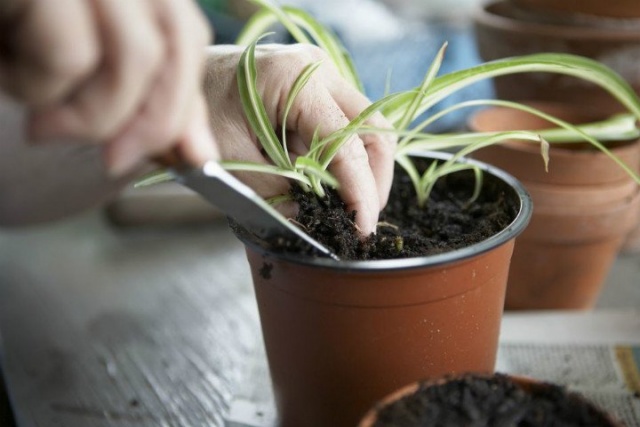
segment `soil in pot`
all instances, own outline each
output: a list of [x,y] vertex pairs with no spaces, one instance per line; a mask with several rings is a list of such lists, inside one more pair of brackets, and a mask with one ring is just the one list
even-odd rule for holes
[[366,260],[416,257],[441,253],[465,247],[481,241],[501,231],[513,221],[519,208],[511,203],[494,177],[487,175],[480,195],[477,200],[470,202],[473,189],[473,172],[456,173],[443,177],[436,183],[430,199],[424,207],[419,207],[412,183],[403,170],[397,168],[389,202],[381,214],[377,232],[363,241],[360,237],[354,221],[356,212],[346,212],[345,205],[335,192],[329,192],[327,199],[320,200],[296,188],[291,193],[300,206],[296,222],[311,236],[334,250],[342,260]]
[[429,382],[422,383],[407,392],[398,399],[393,399],[362,423],[362,427],[472,426],[476,427],[503,426],[526,426],[530,427],[543,426],[613,426],[617,425],[610,417],[576,393],[570,392],[561,386],[510,377],[502,374],[496,374],[490,377],[469,375],[436,384]]

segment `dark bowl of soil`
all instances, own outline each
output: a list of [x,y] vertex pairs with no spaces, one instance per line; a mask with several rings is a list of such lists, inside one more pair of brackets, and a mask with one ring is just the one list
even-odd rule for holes
[[[515,238],[527,226],[532,210],[530,197],[519,182],[504,172],[484,163],[462,159],[484,170],[483,187],[478,200],[469,203],[476,182],[472,171],[451,174],[440,180],[425,208],[418,208],[411,182],[400,170],[396,174],[390,202],[382,215],[378,233],[367,240],[360,239],[353,224],[353,214],[344,216],[344,207],[335,202],[301,200],[301,209],[296,221],[315,238],[332,248],[343,259],[339,261],[294,252],[284,245],[256,242],[236,227],[236,233],[246,245],[281,427],[353,427],[376,400],[403,385],[424,378],[435,378],[446,374],[468,372],[493,372],[494,368],[509,265]],[[424,157],[425,164],[450,158],[448,154],[434,153]]]
[[466,375],[413,383],[393,393],[379,403],[363,418],[358,427],[457,427],[462,426],[485,427],[522,427],[570,426],[614,427],[623,425],[581,395],[556,384],[541,382],[532,379],[501,374],[487,375],[468,374]]

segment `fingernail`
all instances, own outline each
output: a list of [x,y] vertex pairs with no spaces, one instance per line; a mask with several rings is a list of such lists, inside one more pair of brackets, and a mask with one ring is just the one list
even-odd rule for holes
[[133,170],[143,160],[143,152],[137,141],[130,139],[122,139],[112,143],[107,149],[105,161],[108,175],[112,178],[120,178]]
[[369,237],[373,233],[374,235],[376,231],[377,217],[375,219],[371,218],[365,218],[363,219],[361,214],[360,219],[359,230],[363,239]]

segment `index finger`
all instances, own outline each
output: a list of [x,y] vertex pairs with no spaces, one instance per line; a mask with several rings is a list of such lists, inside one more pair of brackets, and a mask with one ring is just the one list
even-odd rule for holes
[[[387,203],[392,184],[395,161],[394,157],[397,140],[396,135],[392,132],[368,133],[361,136],[366,151],[369,159],[369,164],[374,176],[380,203],[379,210],[382,210]],[[331,94],[350,120],[354,119],[363,111],[372,104],[367,97],[354,88],[346,81],[342,79],[333,79],[331,85]],[[392,130],[393,126],[378,110],[366,120],[366,124],[374,128],[384,130]]]

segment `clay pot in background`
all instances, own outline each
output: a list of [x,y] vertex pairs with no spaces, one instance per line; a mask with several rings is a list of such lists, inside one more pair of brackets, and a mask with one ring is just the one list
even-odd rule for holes
[[296,258],[264,249],[239,234],[247,246],[247,254],[252,274],[275,398],[282,427],[353,427],[376,400],[403,385],[419,379],[472,371],[490,373],[494,370],[507,276],[515,237],[526,225],[530,212],[530,199],[519,183],[502,172],[483,165],[483,169],[503,183],[506,194],[520,206],[520,212],[511,226],[481,243],[451,252],[427,257],[376,261],[335,261],[316,258]]
[[635,226],[631,231],[630,231],[622,245],[621,252],[624,254],[640,254],[640,212]]
[[513,4],[526,9],[542,13],[561,15],[573,14],[624,19],[635,18],[640,18],[640,3],[636,0],[610,0],[606,1],[600,0],[510,0]]
[[[545,172],[537,144],[513,141],[500,145],[479,150],[474,157],[503,168],[518,178],[530,191],[534,204],[534,213],[530,224],[520,237],[513,256],[505,305],[505,309],[589,309],[595,305],[603,284],[626,236],[635,227],[640,210],[640,194],[638,186],[620,167],[607,156],[594,148],[585,148],[584,144],[551,146],[549,172]],[[471,130],[488,132],[516,129],[541,129],[553,127],[550,123],[528,113],[506,108],[488,108],[477,113],[468,120]],[[528,103],[548,113],[572,123],[583,123],[587,119],[595,120],[602,119],[569,105]],[[640,165],[640,141],[612,143],[612,151],[629,165]]]
[[[474,17],[476,40],[480,56],[484,60],[492,60],[506,57],[545,52],[571,53],[591,58],[610,67],[621,75],[632,87],[636,92],[640,93],[640,69],[637,64],[637,59],[640,55],[640,20],[621,22],[606,20],[601,23],[597,18],[593,18],[585,25],[572,25],[566,22],[554,23],[552,19],[529,14],[523,17],[521,11],[508,1],[499,1],[487,4],[478,9]],[[497,77],[494,82],[497,97],[501,99],[553,101],[593,106],[607,113],[620,111],[621,107],[609,94],[594,84],[568,76],[545,73],[527,73],[510,76]]]
[[[523,377],[495,374],[491,376],[470,374],[464,376],[412,383],[387,396],[371,409],[361,421],[358,427],[419,427],[428,425],[519,425],[533,422],[543,425],[594,425],[606,427],[621,427],[621,423],[579,394],[571,392],[560,386]],[[489,394],[503,398],[492,398]]]
[[636,225],[629,233],[623,243],[621,250],[622,253],[627,254],[633,254],[640,253],[640,214],[636,221]]

